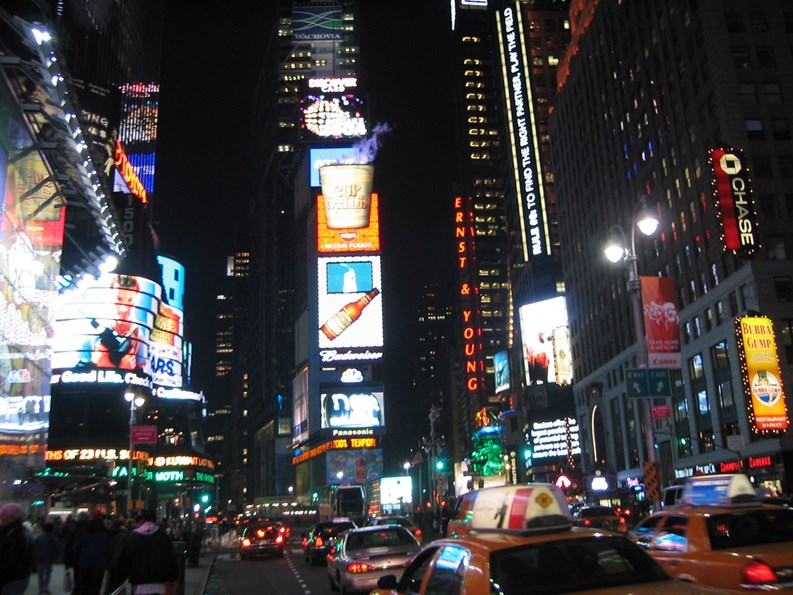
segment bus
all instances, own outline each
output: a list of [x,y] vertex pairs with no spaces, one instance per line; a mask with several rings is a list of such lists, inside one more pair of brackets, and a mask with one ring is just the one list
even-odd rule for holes
[[331,493],[331,507],[333,516],[338,517],[348,517],[359,526],[363,526],[366,521],[368,506],[366,498],[366,494],[364,486],[359,484],[343,484],[336,487]]

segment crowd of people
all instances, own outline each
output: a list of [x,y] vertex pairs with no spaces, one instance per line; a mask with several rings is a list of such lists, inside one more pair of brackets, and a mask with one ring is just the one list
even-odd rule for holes
[[[57,588],[75,595],[105,595],[125,593],[127,584],[131,585],[131,595],[169,595],[176,592],[181,563],[197,567],[203,539],[203,530],[189,522],[158,520],[153,510],[142,510],[129,517],[106,515],[99,507],[90,512],[82,511],[63,520],[59,518],[32,520],[25,517],[24,510],[18,503],[8,503],[0,508],[0,595],[23,595],[31,580],[37,580],[39,595],[50,594],[53,565],[63,563],[65,584]],[[176,547],[174,542],[184,542],[184,547]],[[186,554],[184,560],[178,559],[182,552]]]

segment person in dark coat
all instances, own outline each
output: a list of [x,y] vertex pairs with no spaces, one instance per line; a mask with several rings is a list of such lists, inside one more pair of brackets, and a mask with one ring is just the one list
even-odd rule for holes
[[110,530],[111,538],[113,542],[113,554],[108,569],[108,574],[105,592],[109,595],[124,583],[125,579],[118,567],[118,564],[124,544],[129,532],[124,518],[119,517],[113,520]]
[[177,555],[172,542],[165,530],[156,523],[156,516],[153,510],[143,510],[140,515],[139,524],[128,536],[124,543],[118,563],[118,571],[131,583],[133,595],[149,595],[166,593],[166,585],[173,586],[178,581],[179,571]]
[[74,544],[87,525],[90,519],[90,515],[86,511],[82,511],[77,514],[66,533],[64,541],[64,565],[66,573],[71,570],[72,574],[73,587],[72,592],[76,594],[80,593],[79,584],[79,578],[76,572],[76,564],[74,554]]
[[104,515],[99,511],[95,511],[83,530],[74,542],[73,549],[73,555],[75,566],[75,595],[100,595],[105,572],[112,559],[113,549],[112,539],[104,523]]
[[55,526],[53,522],[45,522],[42,526],[42,533],[35,537],[33,544],[38,581],[39,595],[49,594],[53,565],[61,557],[62,544],[60,540],[55,534]]
[[30,530],[23,522],[24,511],[18,503],[12,503],[7,504],[0,509],[0,595],[23,595],[27,588],[30,575],[34,565],[33,542],[33,536]]

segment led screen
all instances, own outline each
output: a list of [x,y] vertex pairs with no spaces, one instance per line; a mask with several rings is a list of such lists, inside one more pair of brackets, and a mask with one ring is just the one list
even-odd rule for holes
[[510,369],[508,353],[507,351],[502,351],[494,354],[493,358],[495,379],[495,392],[499,393],[510,389]]
[[578,423],[574,418],[563,418],[551,421],[535,422],[531,426],[529,442],[532,446],[532,457],[535,461],[549,458],[564,457],[581,454],[580,435]]
[[558,297],[520,307],[519,311],[526,378],[527,382],[536,384],[555,383],[564,385],[572,383],[572,363],[570,357],[570,345],[568,319],[564,297]]
[[108,274],[63,295],[56,316],[55,337],[51,368],[64,372],[53,376],[53,382],[122,382],[124,377],[118,374],[100,373],[104,370],[127,371],[149,375],[151,371],[149,356],[149,341],[161,300],[161,289],[159,285],[145,278],[124,275]]
[[367,127],[364,115],[365,110],[364,101],[352,93],[345,94],[333,94],[307,95],[301,101],[301,109],[303,116],[302,130],[304,138],[308,140],[324,138],[354,138],[366,136],[367,132]]
[[159,311],[155,319],[154,326],[150,338],[149,351],[152,379],[155,384],[176,388],[180,388],[183,383],[182,374],[183,330],[183,314],[181,310],[160,302]]
[[328,484],[355,483],[365,484],[381,478],[383,474],[383,450],[379,449],[353,449],[329,451],[326,455],[326,480]]
[[365,347],[383,347],[383,314],[381,289],[382,285],[380,256],[362,256],[360,257],[327,257],[318,259],[318,339],[320,348]]
[[318,148],[309,148],[309,183],[311,188],[317,188],[321,186],[319,168],[325,165],[344,163],[351,161],[357,163],[360,150],[352,146],[346,147]]
[[345,388],[340,388],[321,393],[321,428],[371,428],[384,426],[383,391],[372,391],[362,388],[352,390]]
[[292,437],[294,442],[300,442],[308,438],[309,432],[309,402],[308,371],[304,369],[293,380],[292,384],[293,390],[293,422]]
[[377,193],[372,193],[371,198],[369,220],[368,226],[355,228],[328,228],[324,195],[317,196],[317,250],[321,253],[339,253],[376,252],[380,250],[379,224],[379,198]]

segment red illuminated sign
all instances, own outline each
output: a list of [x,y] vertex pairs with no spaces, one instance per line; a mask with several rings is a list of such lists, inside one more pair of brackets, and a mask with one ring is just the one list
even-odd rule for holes
[[719,210],[724,237],[725,248],[734,252],[742,251],[748,256],[753,254],[759,244],[758,232],[745,156],[741,150],[719,148],[711,150],[711,157],[714,180],[713,181],[715,197]]
[[131,442],[134,444],[156,444],[157,440],[157,425],[137,425],[131,427]]
[[470,240],[473,236],[473,230],[466,225],[465,215],[462,197],[456,197],[454,201],[455,217],[455,236],[457,243],[456,249],[457,257],[460,301],[463,305],[462,314],[462,335],[465,364],[464,368],[466,387],[472,393],[478,391],[483,384],[481,378],[484,368],[484,363],[481,356],[481,344],[480,340],[481,330],[478,325],[474,308],[475,304],[473,297],[478,291],[474,284],[468,280],[469,262],[473,248]]
[[116,141],[115,156],[115,164],[118,170],[131,192],[140,198],[143,203],[147,204],[147,191],[128,159],[122,147],[120,141]]
[[773,465],[773,458],[769,455],[764,456],[754,457],[748,457],[748,466],[750,469],[754,469],[762,467],[768,467]]

